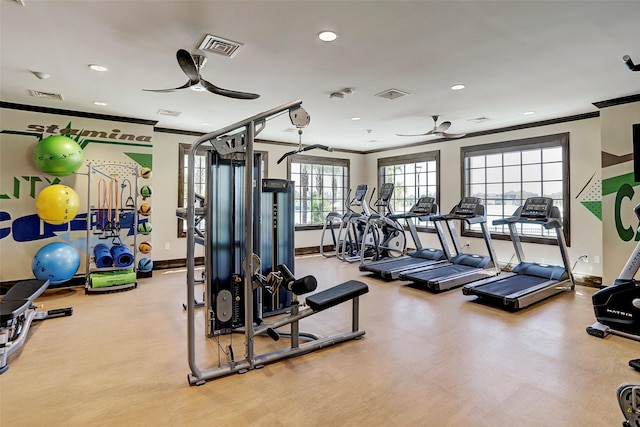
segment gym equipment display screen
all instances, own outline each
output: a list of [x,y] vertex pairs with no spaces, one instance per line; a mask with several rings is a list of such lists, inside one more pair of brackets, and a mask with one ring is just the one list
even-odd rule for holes
[[540,197],[536,198],[530,198],[526,200],[521,212],[520,216],[527,218],[543,218],[548,217],[550,212],[553,205],[553,200],[549,198]]
[[413,213],[418,214],[426,214],[431,213],[433,204],[434,202],[434,198],[430,197],[423,197],[418,200],[413,210]]
[[456,208],[454,213],[458,215],[475,215],[477,208],[480,203],[480,199],[475,197],[464,197],[461,201]]

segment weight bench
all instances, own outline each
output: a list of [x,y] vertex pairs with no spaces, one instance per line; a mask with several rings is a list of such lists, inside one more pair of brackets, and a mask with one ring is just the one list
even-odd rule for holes
[[[206,381],[234,373],[244,373],[250,370],[260,368],[269,363],[307,353],[349,340],[358,339],[365,334],[364,330],[359,329],[359,296],[369,292],[369,287],[364,283],[353,279],[306,297],[306,307],[302,307],[297,299],[292,300],[290,314],[269,322],[264,322],[251,329],[245,328],[245,333],[250,333],[252,341],[254,336],[265,335],[277,341],[280,337],[276,329],[285,326],[290,326],[290,346],[267,353],[261,354],[252,354],[241,360],[233,360],[226,366],[222,365],[197,372],[192,371],[188,376],[189,383],[193,385],[202,385]],[[352,322],[350,330],[330,336],[323,336],[299,331],[299,321],[304,318],[337,305],[352,300]],[[317,284],[314,276],[308,276],[302,279],[294,280],[292,274],[287,284],[283,285],[295,295],[301,295],[314,291]],[[305,343],[300,342],[301,337],[305,338]]]
[[70,307],[62,309],[50,310],[46,312],[38,312],[34,302],[49,286],[49,280],[34,280],[20,281],[11,287],[0,302],[0,375],[8,370],[7,358],[24,344],[32,321],[37,320],[42,320],[52,317],[71,316],[74,310]]

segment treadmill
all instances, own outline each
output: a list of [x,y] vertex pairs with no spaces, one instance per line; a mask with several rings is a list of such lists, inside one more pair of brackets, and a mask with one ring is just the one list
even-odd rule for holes
[[[480,198],[474,197],[464,197],[448,214],[431,217],[435,224],[443,222],[447,227],[457,253],[449,262],[431,265],[423,268],[406,271],[399,275],[400,280],[407,280],[436,292],[446,290],[464,285],[481,279],[490,278],[499,274],[500,272],[491,240],[491,236],[486,225],[485,210]],[[479,224],[487,250],[488,255],[472,254],[463,253],[459,241],[458,235],[452,222],[457,220],[464,221],[469,224]]]
[[[513,311],[521,309],[560,292],[573,290],[575,285],[567,252],[565,240],[563,235],[559,209],[553,205],[553,199],[545,197],[533,197],[526,200],[523,206],[519,207],[512,217],[494,220],[493,225],[508,225],[510,234],[519,263],[508,273],[504,273],[499,276],[469,284],[461,288],[464,295],[476,295],[482,299],[500,303]],[[538,224],[549,230],[555,229],[557,241],[563,262],[563,266],[552,265],[525,261],[524,255],[517,228],[517,224]]]
[[433,197],[421,197],[411,209],[406,214],[396,214],[392,216],[395,220],[405,219],[410,233],[413,240],[416,245],[416,249],[411,254],[393,258],[387,258],[376,261],[368,262],[361,262],[359,267],[360,271],[365,271],[370,272],[389,280],[395,280],[399,278],[399,274],[406,270],[441,263],[445,263],[451,256],[440,223],[434,223],[435,227],[442,249],[430,248],[423,248],[417,232],[415,224],[409,219],[416,218],[421,221],[429,221],[431,217],[438,214],[438,207]]

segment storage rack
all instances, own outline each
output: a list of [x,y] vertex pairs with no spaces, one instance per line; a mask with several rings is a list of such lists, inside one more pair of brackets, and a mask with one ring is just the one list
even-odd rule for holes
[[[138,165],[110,162],[88,164],[87,223],[85,286],[85,293],[102,293],[129,290],[137,287],[137,269],[138,253],[137,237],[139,221],[139,190],[138,181],[140,169]],[[112,266],[108,267],[98,267],[95,260],[94,249],[96,245],[96,238],[110,247],[115,244],[129,245],[133,258],[133,263],[125,267]],[[130,283],[116,284],[109,286],[93,286],[92,279],[98,277],[103,273],[107,275],[126,270],[133,271],[134,280]],[[115,218],[105,218],[105,207],[98,204],[101,189],[103,198],[109,193],[116,191],[111,200],[121,199],[119,209],[109,209],[108,212],[115,216],[116,224],[105,226],[105,219],[110,220]],[[94,189],[92,185],[99,185],[98,177],[110,186]],[[126,200],[121,200],[124,195],[125,184],[128,180],[129,190]],[[123,227],[119,220],[123,220],[129,226]],[[127,235],[126,230],[133,230],[132,235]]]

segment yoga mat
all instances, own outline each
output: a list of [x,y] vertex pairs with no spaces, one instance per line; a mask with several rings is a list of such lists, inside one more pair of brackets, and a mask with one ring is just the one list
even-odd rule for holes
[[134,260],[133,254],[131,250],[128,246],[123,244],[111,246],[111,253],[115,266],[120,268],[127,267],[133,264]]
[[107,245],[103,243],[99,243],[94,248],[94,256],[96,267],[101,268],[111,267],[114,261],[111,253]]

